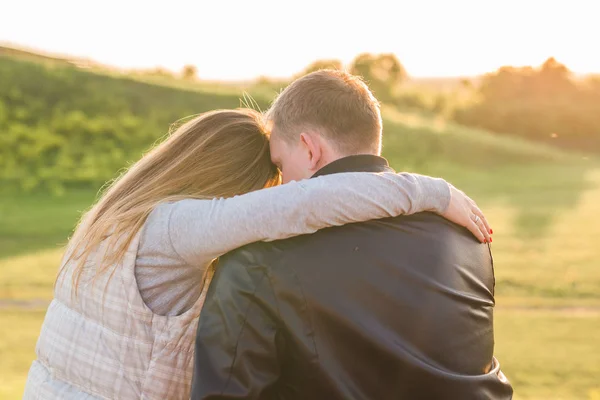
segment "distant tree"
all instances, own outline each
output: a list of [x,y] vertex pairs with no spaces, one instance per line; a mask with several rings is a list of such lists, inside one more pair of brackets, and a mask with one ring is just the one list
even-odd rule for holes
[[343,69],[343,65],[341,61],[336,59],[327,59],[323,60],[319,60],[315,61],[305,68],[301,75],[305,75],[319,70],[326,69],[330,69],[341,70]]
[[541,86],[548,88],[555,93],[559,92],[564,94],[565,91],[571,91],[575,89],[575,85],[571,78],[572,73],[568,68],[551,57],[552,58],[547,59],[541,67],[538,74]]
[[380,101],[389,102],[393,101],[398,87],[408,76],[407,72],[395,55],[391,53],[381,54],[376,55],[368,53],[364,53],[357,56],[350,65],[350,73],[357,75],[362,76]]
[[503,67],[494,73],[487,74],[482,80],[478,90],[479,101],[456,111],[454,118],[461,123],[485,128],[501,133],[510,133],[536,140],[545,141],[566,147],[600,151],[600,95],[592,81],[580,82],[573,79],[568,68],[553,58],[548,58],[539,68],[527,67]]
[[193,80],[197,78],[197,67],[193,65],[185,65],[183,68],[181,73],[183,78],[187,80]]

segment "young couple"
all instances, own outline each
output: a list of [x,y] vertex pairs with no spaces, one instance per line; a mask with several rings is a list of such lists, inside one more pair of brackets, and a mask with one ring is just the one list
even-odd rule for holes
[[394,172],[381,156],[382,124],[378,102],[361,79],[343,72],[324,70],[299,78],[281,93],[265,116],[250,110],[223,110],[206,113],[184,124],[116,180],[81,220],[66,249],[56,283],[54,297],[48,309],[26,385],[24,399],[358,399],[508,399],[513,392],[493,355],[492,319],[494,279],[489,244],[492,232],[480,210],[470,198],[443,180],[420,175]]

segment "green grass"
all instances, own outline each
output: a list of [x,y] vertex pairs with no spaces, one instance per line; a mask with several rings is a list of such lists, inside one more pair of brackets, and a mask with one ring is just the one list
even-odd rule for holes
[[41,250],[28,255],[23,255],[4,258],[0,258],[0,300],[50,300],[53,295],[53,287],[60,260],[62,255],[61,248],[55,249]]
[[0,259],[16,255],[25,253],[30,254],[42,249],[55,248],[66,243],[69,233],[76,223],[81,213],[90,207],[96,195],[96,191],[86,190],[70,191],[67,195],[59,197],[41,193],[18,195],[8,193],[1,195],[0,205]]
[[41,311],[4,310],[0,309],[0,399],[5,400],[22,398],[24,387],[31,362],[35,359],[35,346],[45,312]]
[[[497,284],[496,336],[498,357],[506,374],[515,386],[517,399],[599,399],[600,349],[597,344],[600,316],[600,206],[600,161],[511,138],[499,138],[486,132],[464,128],[438,120],[386,111],[384,152],[395,168],[442,176],[470,194],[484,210],[495,231],[493,246]],[[51,298],[54,279],[61,256],[61,249],[80,213],[92,203],[96,193],[91,190],[70,191],[64,197],[53,197],[40,194],[3,196],[0,207],[0,299],[25,300]],[[0,398],[19,398],[30,362],[43,313],[36,311],[0,311]]]
[[516,399],[544,400],[600,399],[600,352],[597,341],[600,330],[600,309],[595,312],[574,311],[564,312],[531,310],[527,311],[504,310],[500,307],[495,314],[496,346],[496,354],[503,370],[515,388]]

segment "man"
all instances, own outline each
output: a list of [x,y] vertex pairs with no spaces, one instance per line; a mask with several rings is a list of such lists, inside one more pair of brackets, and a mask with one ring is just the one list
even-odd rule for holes
[[[494,278],[490,247],[479,243],[466,230],[427,212],[414,215],[330,228],[313,234],[270,243],[257,243],[241,248],[222,257],[209,291],[199,323],[192,394],[193,399],[472,399],[510,399],[513,392],[493,356],[494,340],[493,334]],[[342,72],[318,71],[297,80],[281,93],[267,115],[272,124],[271,149],[273,162],[281,169],[284,182],[350,171],[380,172],[390,169],[385,159],[380,157],[382,125],[378,103],[361,79]]]

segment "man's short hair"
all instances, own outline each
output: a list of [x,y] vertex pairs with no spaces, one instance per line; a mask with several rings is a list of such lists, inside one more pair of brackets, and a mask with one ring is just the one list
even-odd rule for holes
[[379,103],[361,78],[340,70],[319,70],[296,80],[280,93],[267,113],[267,117],[273,128],[272,134],[289,142],[293,141],[303,131],[316,131],[329,140],[337,151],[344,155],[361,154],[381,154],[382,123]]

